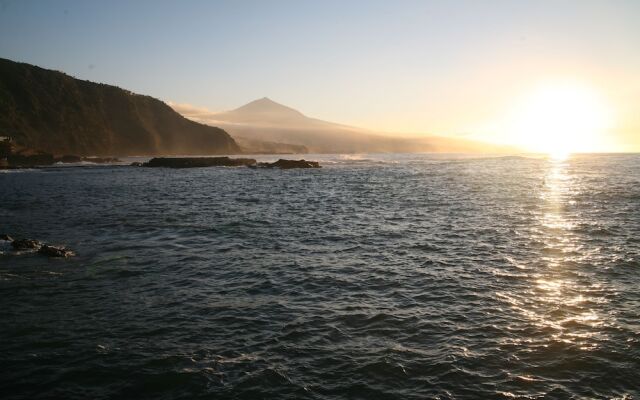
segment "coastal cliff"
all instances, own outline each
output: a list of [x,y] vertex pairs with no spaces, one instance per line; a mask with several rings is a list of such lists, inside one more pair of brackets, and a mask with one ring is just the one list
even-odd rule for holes
[[63,73],[0,58],[0,136],[10,136],[19,145],[55,154],[98,155],[220,154],[239,153],[240,149],[236,142],[222,129],[198,123],[183,117],[162,101],[149,96],[141,95],[113,86],[76,79]]

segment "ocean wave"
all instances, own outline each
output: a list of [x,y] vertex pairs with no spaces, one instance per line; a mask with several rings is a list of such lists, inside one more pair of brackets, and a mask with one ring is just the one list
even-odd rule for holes
[[581,157],[556,166],[544,160],[501,158],[452,161],[452,156],[368,155],[351,156],[323,155],[316,157],[329,168],[312,172],[255,171],[242,168],[159,171],[137,168],[55,168],[49,173],[24,170],[0,175],[0,231],[64,243],[78,252],[78,257],[58,262],[30,254],[15,254],[5,245],[0,250],[1,313],[0,348],[6,368],[0,379],[4,398],[215,398],[342,399],[363,397],[409,399],[432,398],[638,398],[635,380],[640,369],[638,303],[640,243],[638,168],[634,158]]

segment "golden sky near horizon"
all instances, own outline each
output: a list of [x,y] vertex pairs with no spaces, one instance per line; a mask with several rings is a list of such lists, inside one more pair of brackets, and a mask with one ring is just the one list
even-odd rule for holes
[[526,71],[527,66],[519,65],[509,66],[505,65],[495,69],[488,68],[473,78],[442,91],[436,99],[423,100],[421,107],[401,110],[394,115],[382,115],[375,121],[366,120],[356,121],[357,125],[373,129],[411,134],[437,134],[521,146],[533,151],[548,152],[640,152],[640,74],[631,68],[605,69],[594,66],[591,73],[584,73],[585,65],[580,68],[559,68],[553,64],[557,60],[549,60],[547,68],[539,67],[543,60],[538,60],[529,68],[537,71]]
[[484,0],[312,1],[222,1],[178,3],[146,0],[102,2],[62,0],[54,2],[6,1],[0,9],[0,56],[62,71],[79,78],[111,84],[181,104],[188,103],[214,111],[229,110],[265,96],[315,118],[400,135],[440,135],[522,146],[530,150],[557,153],[580,151],[640,151],[640,0],[548,0],[526,1]]

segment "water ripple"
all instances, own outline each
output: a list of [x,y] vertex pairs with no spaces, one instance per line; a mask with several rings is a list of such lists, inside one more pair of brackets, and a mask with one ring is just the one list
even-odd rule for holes
[[640,238],[640,157],[627,155],[576,156],[564,162],[522,157],[466,157],[418,155],[370,155],[354,157],[317,156],[326,168],[310,171],[257,171],[241,168],[211,168],[175,171],[120,167],[68,168],[0,174],[0,220],[5,233],[71,246],[79,256],[64,260],[47,260],[36,254],[17,254],[0,242],[0,361],[2,398],[128,398],[315,399],[630,398],[640,396],[637,383],[640,366],[640,296],[639,292]]

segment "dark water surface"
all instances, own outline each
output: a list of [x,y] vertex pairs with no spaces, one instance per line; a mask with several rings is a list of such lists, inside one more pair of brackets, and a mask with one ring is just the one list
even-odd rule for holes
[[35,254],[16,254],[0,242],[0,398],[13,398],[410,399],[433,398],[640,398],[640,155],[577,156],[565,161],[511,157],[487,158],[417,155],[359,157],[316,156],[326,167],[319,170],[254,170],[246,168],[215,168],[176,170],[123,167],[72,167],[0,173],[0,232],[70,246],[78,252],[77,258],[54,261]]

